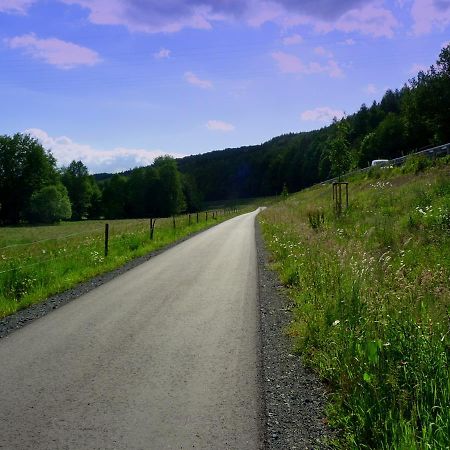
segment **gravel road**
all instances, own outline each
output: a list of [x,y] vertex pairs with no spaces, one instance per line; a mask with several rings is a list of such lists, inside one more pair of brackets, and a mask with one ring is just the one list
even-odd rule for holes
[[140,449],[144,450],[181,449],[300,449],[325,448],[319,440],[328,434],[323,418],[324,389],[290,352],[291,344],[282,332],[290,317],[286,302],[274,273],[267,268],[267,256],[258,229],[255,242],[255,212],[229,220],[153,257],[136,261],[121,269],[89,281],[40,305],[18,313],[0,322],[0,380],[0,449]]

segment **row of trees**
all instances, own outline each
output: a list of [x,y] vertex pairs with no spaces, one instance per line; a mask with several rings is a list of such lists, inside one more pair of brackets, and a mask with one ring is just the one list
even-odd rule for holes
[[50,151],[44,149],[37,140],[27,135],[17,134],[13,136],[0,136],[0,224],[17,224],[24,221],[35,223],[52,223],[66,219],[79,220],[86,218],[165,217],[184,211],[195,212],[201,208],[201,197],[192,178],[188,175],[181,175],[178,170],[176,161],[169,156],[157,158],[152,166],[134,170],[129,177],[115,175],[108,180],[98,183],[81,161],[72,161],[67,167],[57,168],[55,159]]
[[429,145],[437,145],[450,142],[450,45],[441,50],[436,64],[425,72],[421,72],[399,90],[388,90],[379,103],[375,102],[370,106],[362,105],[358,112],[319,130],[285,135],[275,138],[261,145],[212,152],[207,154],[191,156],[180,160],[179,165],[181,171],[192,175],[197,181],[201,180],[202,191],[206,200],[224,199],[232,197],[252,197],[279,194],[285,183],[290,193],[337,175],[342,171],[365,167],[374,159],[399,157]]
[[70,218],[76,220],[84,218],[166,217],[182,211],[194,212],[200,209],[202,200],[222,200],[279,194],[285,185],[288,192],[296,191],[354,168],[367,166],[372,159],[397,157],[425,146],[450,142],[450,44],[441,51],[437,63],[426,72],[421,72],[400,90],[387,91],[380,102],[375,102],[369,107],[363,104],[358,112],[319,130],[280,136],[260,145],[219,151],[183,158],[177,162],[170,157],[157,158],[152,166],[136,169],[120,175],[102,174],[93,179],[81,161],[74,161],[67,167],[58,170],[54,157],[33,138],[25,135],[0,136],[0,224],[18,223],[24,220],[35,222],[49,222]]

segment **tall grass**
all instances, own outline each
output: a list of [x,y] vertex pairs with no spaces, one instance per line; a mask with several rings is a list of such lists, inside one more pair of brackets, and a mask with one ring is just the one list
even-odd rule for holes
[[43,300],[49,296],[63,291],[85,280],[118,267],[130,260],[162,248],[186,236],[211,226],[236,215],[237,211],[233,213],[229,212],[220,214],[216,213],[214,220],[210,212],[207,221],[205,213],[199,213],[198,224],[196,214],[192,214],[190,224],[188,215],[176,217],[176,229],[173,228],[172,219],[157,219],[154,234],[154,240],[150,240],[149,220],[122,220],[110,221],[108,257],[104,255],[104,221],[88,221],[65,223],[53,226],[37,227],[16,227],[0,229],[0,318]]
[[[360,178],[350,184],[350,208],[337,218],[332,211],[331,186],[314,187],[264,211],[261,221],[268,246],[272,253],[274,266],[295,302],[293,321],[288,331],[294,340],[296,348],[329,384],[331,396],[328,412],[331,424],[341,431],[335,445],[341,448],[424,449],[448,449],[450,445],[450,173],[448,165],[424,173],[414,170],[412,174],[400,175],[398,170],[383,169],[382,176]],[[311,217],[321,217],[325,220],[311,221]]]

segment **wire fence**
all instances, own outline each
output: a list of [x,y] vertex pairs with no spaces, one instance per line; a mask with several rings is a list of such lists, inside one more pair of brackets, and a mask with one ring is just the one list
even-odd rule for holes
[[[213,223],[219,218],[237,212],[237,209],[227,210],[222,209],[182,215],[171,218],[161,218],[156,220],[154,238],[150,233],[150,219],[142,219],[114,221],[108,221],[86,230],[36,240],[32,242],[6,245],[0,248],[0,305],[2,298],[18,301],[32,289],[45,286],[51,283],[62,284],[59,280],[78,271],[94,274],[99,273],[112,267],[116,261],[124,262],[154,249],[159,248],[198,229],[204,228],[207,222]],[[108,233],[104,232],[108,223]]]

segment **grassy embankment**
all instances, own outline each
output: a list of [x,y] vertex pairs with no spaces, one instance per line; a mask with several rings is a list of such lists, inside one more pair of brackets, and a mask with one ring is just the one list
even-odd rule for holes
[[260,218],[267,244],[272,253],[273,262],[293,302],[293,320],[287,332],[294,338],[296,348],[327,382],[331,393],[328,414],[331,425],[341,430],[336,445],[341,448],[426,449],[449,449],[450,442],[450,162],[448,158],[437,163],[437,167],[427,168],[428,163],[412,159],[401,169],[374,169],[369,174],[356,177],[350,182],[350,207],[338,219],[333,212],[331,185],[317,186],[294,195],[265,211]]
[[[115,269],[130,260],[162,248],[191,234],[253,209],[252,204],[236,212],[219,213],[214,220],[210,211],[206,222],[205,212],[199,213],[199,222],[197,223],[196,214],[191,214],[191,225],[186,215],[177,217],[175,230],[171,219],[157,219],[153,241],[149,237],[149,220],[119,220],[97,221],[67,222],[52,226],[24,227],[8,227],[0,228],[0,318],[43,300],[49,296],[63,291],[96,275]],[[106,222],[110,224],[108,257],[104,257],[104,226]]]

